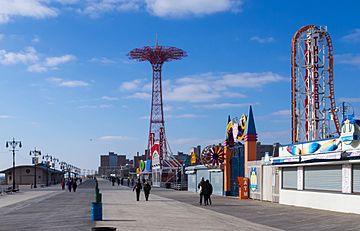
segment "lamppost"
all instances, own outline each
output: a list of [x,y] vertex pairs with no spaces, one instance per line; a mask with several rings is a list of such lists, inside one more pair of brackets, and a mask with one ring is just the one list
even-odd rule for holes
[[13,157],[13,167],[12,171],[13,169],[12,178],[13,180],[12,181],[13,185],[12,190],[15,191],[15,151],[18,151],[14,149],[16,148],[18,144],[20,149],[22,146],[21,141],[15,141],[14,137],[12,141],[7,141],[6,144],[6,148],[9,148],[9,146],[13,149],[9,150],[12,151]]
[[36,183],[36,169],[37,161],[37,157],[41,155],[41,151],[37,150],[36,149],[35,147],[34,151],[30,151],[29,155],[32,156],[33,156],[34,168],[34,188],[37,188]]
[[53,158],[52,166],[54,171],[54,175],[53,180],[55,186],[57,180],[58,178],[56,173],[55,175],[56,166],[56,162],[59,162],[59,159],[54,157]]
[[47,154],[48,155],[46,155],[42,157],[43,161],[45,158],[46,171],[47,169],[46,174],[46,186],[49,186],[48,180],[49,172],[49,159],[52,163],[52,156]]

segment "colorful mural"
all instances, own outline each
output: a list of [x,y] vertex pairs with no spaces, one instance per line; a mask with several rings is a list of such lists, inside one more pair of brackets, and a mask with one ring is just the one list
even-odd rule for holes
[[360,120],[355,119],[350,115],[345,117],[341,125],[341,133],[340,137],[329,139],[322,140],[282,146],[279,149],[279,157],[287,158],[282,160],[278,159],[274,161],[279,163],[298,161],[304,161],[318,159],[339,159],[343,156],[348,157],[358,156],[356,150],[360,148]]

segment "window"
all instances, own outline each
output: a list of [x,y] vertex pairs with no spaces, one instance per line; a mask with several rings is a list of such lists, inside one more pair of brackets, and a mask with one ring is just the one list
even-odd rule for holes
[[285,189],[297,189],[297,167],[286,167],[282,168],[282,188]]
[[316,190],[333,191],[337,191],[341,192],[342,190],[342,166],[340,165],[329,165],[325,166],[309,166],[304,168],[304,189],[307,190]]
[[352,172],[353,188],[353,192],[355,192],[360,193],[360,164],[353,164],[352,167]]

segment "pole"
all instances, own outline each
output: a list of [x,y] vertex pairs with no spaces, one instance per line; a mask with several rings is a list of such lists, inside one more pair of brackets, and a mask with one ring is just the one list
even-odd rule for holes
[[35,156],[34,158],[34,188],[37,188],[36,181],[36,161],[37,161]]
[[37,157],[41,155],[41,151],[37,150],[36,151],[36,147],[34,151],[30,151],[30,156],[35,156],[33,157],[34,163],[34,188],[37,188],[36,181],[36,169],[37,161]]
[[12,175],[12,191],[14,192],[16,191],[15,187],[16,185],[15,164],[15,156],[16,148],[19,144],[19,148],[23,147],[22,146],[21,141],[15,141],[15,139],[14,137],[12,141],[7,141],[6,144],[6,148],[9,148],[9,144],[10,145],[12,149],[9,151],[12,151],[13,160]]
[[15,148],[14,146],[12,151],[13,153],[13,187],[12,188],[14,192],[15,190]]

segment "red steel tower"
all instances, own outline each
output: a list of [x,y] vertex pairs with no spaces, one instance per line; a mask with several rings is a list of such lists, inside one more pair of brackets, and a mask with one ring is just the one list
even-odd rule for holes
[[[134,49],[128,54],[129,58],[139,61],[148,61],[152,66],[153,75],[152,78],[152,98],[151,105],[150,124],[148,142],[148,147],[149,153],[154,143],[159,143],[160,158],[164,158],[164,155],[167,155],[168,151],[165,133],[163,106],[162,81],[162,65],[166,62],[182,59],[183,57],[187,56],[186,52],[178,48],[173,47],[159,46],[156,41],[156,46],[152,47],[146,46],[142,48],[138,48]],[[145,157],[149,160],[149,154]]]
[[328,138],[335,134],[340,134],[340,127],[334,98],[333,67],[333,50],[332,41],[326,27],[321,27],[314,25],[307,25],[298,30],[294,35],[292,39],[292,55],[291,59],[292,65],[291,69],[292,87],[292,143]]

